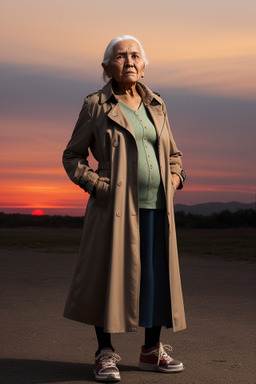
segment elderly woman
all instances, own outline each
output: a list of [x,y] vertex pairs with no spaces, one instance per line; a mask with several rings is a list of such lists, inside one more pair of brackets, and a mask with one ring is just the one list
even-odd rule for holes
[[[107,83],[101,90],[88,96],[85,100],[72,136],[63,155],[63,164],[70,179],[90,194],[85,215],[82,240],[77,264],[65,308],[64,317],[95,326],[98,344],[95,360],[94,373],[97,380],[104,381],[120,381],[120,374],[115,362],[120,360],[111,343],[111,333],[134,332],[140,326],[145,328],[145,343],[142,347],[139,362],[140,369],[149,371],[176,372],[183,370],[183,364],[168,355],[171,347],[160,342],[160,334],[162,325],[177,331],[186,328],[177,251],[173,205],[173,199],[176,189],[182,188],[185,177],[181,161],[182,154],[177,148],[171,132],[164,103],[160,97],[140,82],[148,62],[144,51],[139,41],[130,35],[113,38],[106,49],[102,65],[104,70],[103,76]],[[98,163],[98,170],[93,170],[89,164],[89,148]]]

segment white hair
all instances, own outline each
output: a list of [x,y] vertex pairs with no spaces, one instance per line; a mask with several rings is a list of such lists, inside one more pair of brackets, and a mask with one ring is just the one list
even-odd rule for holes
[[[145,66],[149,63],[148,58],[147,60],[146,54],[139,40],[134,37],[130,35],[123,35],[115,37],[111,40],[106,49],[104,55],[102,64],[108,65],[110,61],[113,51],[115,45],[119,42],[125,40],[134,40],[139,46],[141,50],[143,61],[144,59]],[[103,79],[106,83],[109,79],[104,69],[103,72]]]

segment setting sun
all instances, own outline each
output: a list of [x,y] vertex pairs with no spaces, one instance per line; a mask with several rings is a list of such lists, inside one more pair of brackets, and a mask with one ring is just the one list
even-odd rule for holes
[[33,215],[37,216],[41,216],[45,214],[44,213],[41,209],[37,209],[33,211],[32,214]]

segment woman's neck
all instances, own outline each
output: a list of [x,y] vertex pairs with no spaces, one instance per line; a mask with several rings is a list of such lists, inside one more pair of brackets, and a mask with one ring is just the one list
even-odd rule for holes
[[126,97],[134,97],[139,96],[136,86],[136,82],[135,84],[131,84],[127,83],[128,84],[122,84],[114,82],[113,83],[113,89],[115,94],[119,97],[123,96]]
[[141,103],[141,97],[137,90],[136,85],[136,83],[131,85],[127,84],[119,84],[115,82],[113,82],[113,90],[117,98],[125,104],[130,108],[137,111]]

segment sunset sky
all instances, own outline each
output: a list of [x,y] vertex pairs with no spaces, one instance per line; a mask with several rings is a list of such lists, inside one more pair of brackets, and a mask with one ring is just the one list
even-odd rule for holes
[[0,29],[0,79],[1,169],[0,212],[31,212],[38,207],[48,213],[83,214],[87,197],[80,188],[71,183],[64,171],[61,161],[63,151],[70,137],[84,98],[104,85],[101,76],[101,63],[104,51],[109,41],[115,36],[123,34],[135,35],[141,42],[150,62],[142,81],[165,100],[174,136],[178,146],[184,155],[183,162],[188,179],[183,190],[176,193],[175,203],[194,204],[215,201],[238,201],[251,204],[255,199],[256,173],[255,169],[256,161],[256,4],[255,0],[246,0],[239,2],[232,0],[157,0],[102,1],[74,0],[9,0],[1,4]]

